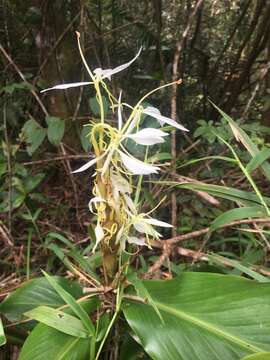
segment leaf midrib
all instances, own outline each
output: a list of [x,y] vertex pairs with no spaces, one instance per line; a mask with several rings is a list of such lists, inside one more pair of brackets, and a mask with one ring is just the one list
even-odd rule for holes
[[265,351],[265,350],[251,344],[240,338],[230,334],[227,332],[217,327],[212,324],[200,319],[196,318],[193,316],[189,314],[178,309],[173,308],[161,303],[157,302],[155,302],[156,306],[161,310],[166,312],[169,314],[176,316],[189,322],[214,334],[226,339],[231,342],[238,345],[247,350],[257,352],[261,352]]

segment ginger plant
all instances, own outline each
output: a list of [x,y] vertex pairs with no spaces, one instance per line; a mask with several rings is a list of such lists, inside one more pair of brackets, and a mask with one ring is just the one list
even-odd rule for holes
[[[158,87],[143,96],[135,106],[131,106],[122,101],[122,91],[117,98],[111,92],[107,84],[113,75],[129,67],[141,53],[142,47],[132,60],[113,69],[104,69],[98,68],[91,72],[82,51],[80,41],[80,35],[77,31],[78,46],[82,60],[92,81],[57,85],[42,91],[66,89],[73,87],[90,85],[94,87],[98,104],[100,109],[100,117],[99,122],[92,122],[89,139],[93,146],[95,157],[73,173],[80,173],[95,165],[96,169],[93,190],[93,196],[89,202],[89,210],[96,215],[95,235],[96,241],[93,251],[100,246],[103,262],[105,284],[111,283],[118,269],[119,260],[128,243],[133,244],[150,246],[152,240],[162,237],[155,227],[172,227],[168,223],[155,219],[149,215],[156,209],[154,209],[146,213],[140,213],[138,203],[143,175],[155,174],[159,173],[160,165],[151,163],[147,160],[148,147],[157,144],[163,143],[169,134],[162,129],[154,128],[146,128],[140,129],[143,114],[149,115],[157,120],[161,127],[165,124],[184,131],[189,131],[174,120],[162,115],[158,109],[150,106],[144,107],[142,102],[156,91],[176,83],[181,84],[181,80]],[[129,138],[136,143],[145,146],[145,156],[143,162],[126,150],[125,143]],[[105,121],[102,91],[108,97],[112,110],[117,118],[117,128]],[[129,113],[125,121],[123,114]],[[139,178],[136,184],[136,174]]]

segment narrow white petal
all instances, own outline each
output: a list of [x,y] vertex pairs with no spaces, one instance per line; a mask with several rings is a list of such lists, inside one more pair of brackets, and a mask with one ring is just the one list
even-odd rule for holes
[[141,130],[134,134],[127,135],[126,137],[133,139],[136,143],[143,145],[152,145],[160,143],[163,143],[164,141],[163,137],[169,135],[169,134],[164,132],[161,130],[153,128],[147,128]]
[[139,232],[142,233],[155,237],[161,237],[161,233],[160,235],[150,224],[147,224],[144,220],[146,219],[140,219],[142,220],[138,220],[133,223],[134,228]]
[[111,75],[112,75],[121,71],[125,69],[131,65],[138,57],[140,55],[142,48],[143,47],[141,47],[135,57],[130,61],[117,67],[113,69],[104,69],[104,70],[100,68],[95,69],[94,72],[96,75],[102,78],[109,78],[110,80]]
[[123,236],[124,229],[124,225],[122,225],[122,226],[119,230],[116,236],[116,244],[119,243]]
[[77,173],[82,172],[86,170],[92,166],[105,156],[106,152],[105,153],[97,158],[95,158],[91,160],[82,166],[78,169],[72,172],[73,173]]
[[108,169],[110,163],[114,152],[116,150],[114,149],[116,148],[112,147],[108,154],[103,166],[101,175],[104,176],[104,175]]
[[156,226],[165,227],[171,227],[169,228],[174,227],[171,224],[161,221],[158,220],[153,218],[145,218],[144,221],[149,224]]
[[153,117],[158,120],[161,125],[162,125],[165,123],[179,129],[183,131],[190,131],[178,123],[174,120],[170,118],[164,116],[160,114],[159,110],[153,107],[148,107],[143,110],[143,113],[152,117]]
[[138,213],[137,212],[137,211],[136,207],[134,203],[130,197],[128,195],[124,194],[124,197],[127,205],[130,211],[134,214]]
[[94,233],[95,231],[96,242],[94,248],[93,247],[93,251],[94,253],[98,245],[104,237],[105,235],[103,230],[99,223],[98,223],[96,227],[95,228]]
[[146,175],[154,173],[157,173],[159,170],[159,168],[155,166],[148,164],[145,163],[139,160],[127,155],[121,151],[119,149],[118,151],[119,153],[122,161],[124,165],[132,174],[137,175]]
[[42,93],[47,91],[61,89],[59,90],[64,89],[66,89],[76,87],[83,86],[91,84],[91,82],[78,82],[76,83],[62,84],[51,87],[52,88],[45,89],[39,92],[41,92]]
[[143,238],[139,238],[134,236],[129,236],[131,237],[127,237],[127,239],[128,243],[133,244],[135,244],[141,246],[146,245],[145,240]]

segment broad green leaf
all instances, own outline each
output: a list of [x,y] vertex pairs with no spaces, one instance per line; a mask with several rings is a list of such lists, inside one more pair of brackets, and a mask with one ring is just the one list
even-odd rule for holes
[[83,127],[80,134],[80,140],[82,147],[85,152],[88,152],[90,149],[92,145],[90,142],[89,135],[90,130],[89,126],[83,126]]
[[[22,319],[25,312],[42,305],[57,308],[63,306],[65,303],[61,297],[48,282],[46,278],[37,278],[26,282],[4,300],[0,305],[0,313],[4,315],[9,321],[18,321]],[[77,299],[83,295],[82,290],[79,284],[60,277],[53,277],[54,281]]]
[[49,276],[44,270],[43,273],[47,279],[50,284],[52,285],[55,290],[70,307],[74,312],[81,320],[85,328],[89,333],[89,334],[94,335],[95,329],[93,324],[90,318],[86,312],[80,304],[76,302],[76,301],[73,296],[62,287],[55,281],[53,277]]
[[77,318],[71,315],[67,314],[62,311],[46,306],[40,306],[27,312],[24,315],[32,319],[40,322],[51,327],[64,333],[70,335],[77,337],[84,338],[89,337],[81,321]]
[[251,172],[255,170],[264,163],[264,161],[268,159],[270,156],[270,149],[268,148],[264,148],[252,158],[248,164],[247,163],[246,170],[249,172]]
[[263,353],[259,353],[247,356],[241,359],[242,360],[270,360],[270,352],[261,352]]
[[[96,116],[100,116],[100,106],[98,102],[96,97],[95,96],[89,99],[89,105],[91,110]],[[104,96],[102,96],[103,107],[104,111],[104,114],[105,118],[109,109],[109,104],[107,98]]]
[[0,319],[0,346],[4,345],[6,342],[6,337],[5,335],[3,326],[1,318]]
[[65,334],[44,324],[38,324],[30,334],[26,340],[23,346],[18,360],[89,360],[90,343],[90,339],[79,338]]
[[36,151],[43,142],[46,136],[46,134],[47,130],[41,127],[40,127],[38,123],[32,119],[29,119],[24,125],[22,129],[22,133],[23,133],[26,139],[27,144],[28,144],[27,148],[27,152],[31,155]]
[[65,130],[65,121],[57,117],[47,116],[46,118],[46,122],[48,126],[47,133],[48,139],[51,144],[57,146],[59,145],[63,137]]
[[261,206],[253,206],[249,207],[244,207],[232,209],[225,212],[219,216],[213,221],[211,225],[210,230],[213,231],[224,225],[228,224],[233,221],[244,219],[253,218],[257,218],[261,217],[268,216],[268,215],[265,209]]
[[151,306],[142,302],[126,301],[123,311],[129,324],[138,337],[147,353],[155,360],[210,360],[237,360],[247,355],[270,350],[269,334],[270,324],[270,284],[263,284],[240,277],[227,275],[204,273],[187,273],[169,281],[143,281],[145,287],[161,313],[164,323],[161,322],[159,317]]
[[[260,152],[257,146],[250,138],[245,132],[244,130],[240,128],[234,120],[228,115],[220,109],[213,103],[210,101],[212,104],[229,124],[236,139],[237,140],[241,142],[245,147],[253,158],[255,158]],[[270,180],[270,165],[268,162],[264,161],[261,165],[262,168],[267,179]]]

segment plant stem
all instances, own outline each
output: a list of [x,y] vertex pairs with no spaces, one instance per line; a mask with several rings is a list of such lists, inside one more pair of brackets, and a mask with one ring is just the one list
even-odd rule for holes
[[27,241],[27,251],[26,268],[26,277],[28,281],[30,277],[30,259],[31,249],[31,245],[32,239],[33,229],[29,229]]
[[117,317],[120,310],[122,298],[122,291],[119,286],[117,290],[116,304],[116,307],[115,312],[112,318],[104,336],[98,350],[95,360],[98,360],[101,352],[106,340]]

